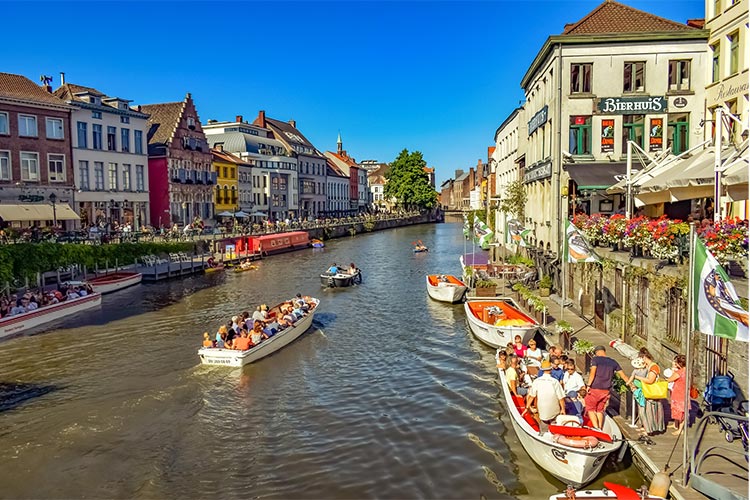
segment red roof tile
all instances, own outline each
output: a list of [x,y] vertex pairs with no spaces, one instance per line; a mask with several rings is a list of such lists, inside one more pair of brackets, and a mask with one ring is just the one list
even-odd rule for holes
[[148,122],[151,126],[148,139],[149,144],[160,143],[168,144],[171,140],[181,117],[186,101],[178,102],[147,105],[141,107],[142,112],[150,115]]
[[6,73],[0,73],[0,97],[4,97],[49,104],[65,105],[64,101],[30,80],[24,76]]
[[663,32],[686,31],[696,29],[685,24],[674,22],[611,0],[607,0],[596,8],[579,21],[565,26],[563,35],[580,35],[614,33],[655,32]]

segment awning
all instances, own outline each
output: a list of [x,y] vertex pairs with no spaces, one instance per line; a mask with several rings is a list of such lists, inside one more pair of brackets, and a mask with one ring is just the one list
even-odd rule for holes
[[54,212],[51,204],[8,204],[0,203],[0,218],[7,222],[16,221],[51,221],[55,219],[60,220],[78,220],[81,218],[66,204],[61,203],[55,205]]
[[615,176],[625,174],[627,167],[625,163],[618,163],[609,162],[605,163],[592,163],[570,164],[563,166],[569,175],[576,183],[579,190],[604,190],[617,183]]

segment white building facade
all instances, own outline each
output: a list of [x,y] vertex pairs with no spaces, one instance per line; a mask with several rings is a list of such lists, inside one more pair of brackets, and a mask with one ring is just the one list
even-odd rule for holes
[[[520,127],[522,120],[523,108],[516,108],[497,129],[495,135],[495,147],[489,162],[491,170],[495,183],[494,191],[497,199],[490,201],[496,203],[505,197],[506,189],[510,183],[519,180],[518,150]],[[505,242],[506,227],[507,221],[511,218],[510,214],[499,212],[495,218],[495,226],[494,230],[498,241]]]

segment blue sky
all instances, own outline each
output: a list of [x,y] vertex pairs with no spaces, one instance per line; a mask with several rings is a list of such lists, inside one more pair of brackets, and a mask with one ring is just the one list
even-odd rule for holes
[[[561,33],[565,23],[577,21],[598,5],[600,1],[515,1],[465,2],[359,2],[200,2],[196,1],[75,3],[71,2],[0,2],[5,43],[0,45],[0,71],[21,74],[36,82],[41,74],[54,76],[55,89],[59,84],[59,72],[64,71],[68,82],[87,86],[142,104],[178,101],[191,91],[202,119],[232,120],[238,113],[251,121],[262,108],[268,117],[284,120],[296,119],[298,128],[321,150],[335,150],[337,133],[341,133],[345,149],[358,160],[392,161],[402,148],[421,151],[430,166],[436,167],[438,183],[453,176],[454,169],[467,169],[486,157],[487,147],[492,145],[495,130],[523,98],[519,81],[548,36]],[[704,17],[703,1],[625,1],[627,5],[679,22]]]

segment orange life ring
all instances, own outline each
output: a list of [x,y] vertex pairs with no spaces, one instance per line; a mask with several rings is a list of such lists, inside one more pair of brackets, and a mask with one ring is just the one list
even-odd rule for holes
[[597,447],[600,441],[594,436],[566,436],[555,434],[553,437],[553,441],[559,444],[576,448],[580,448],[591,449]]

